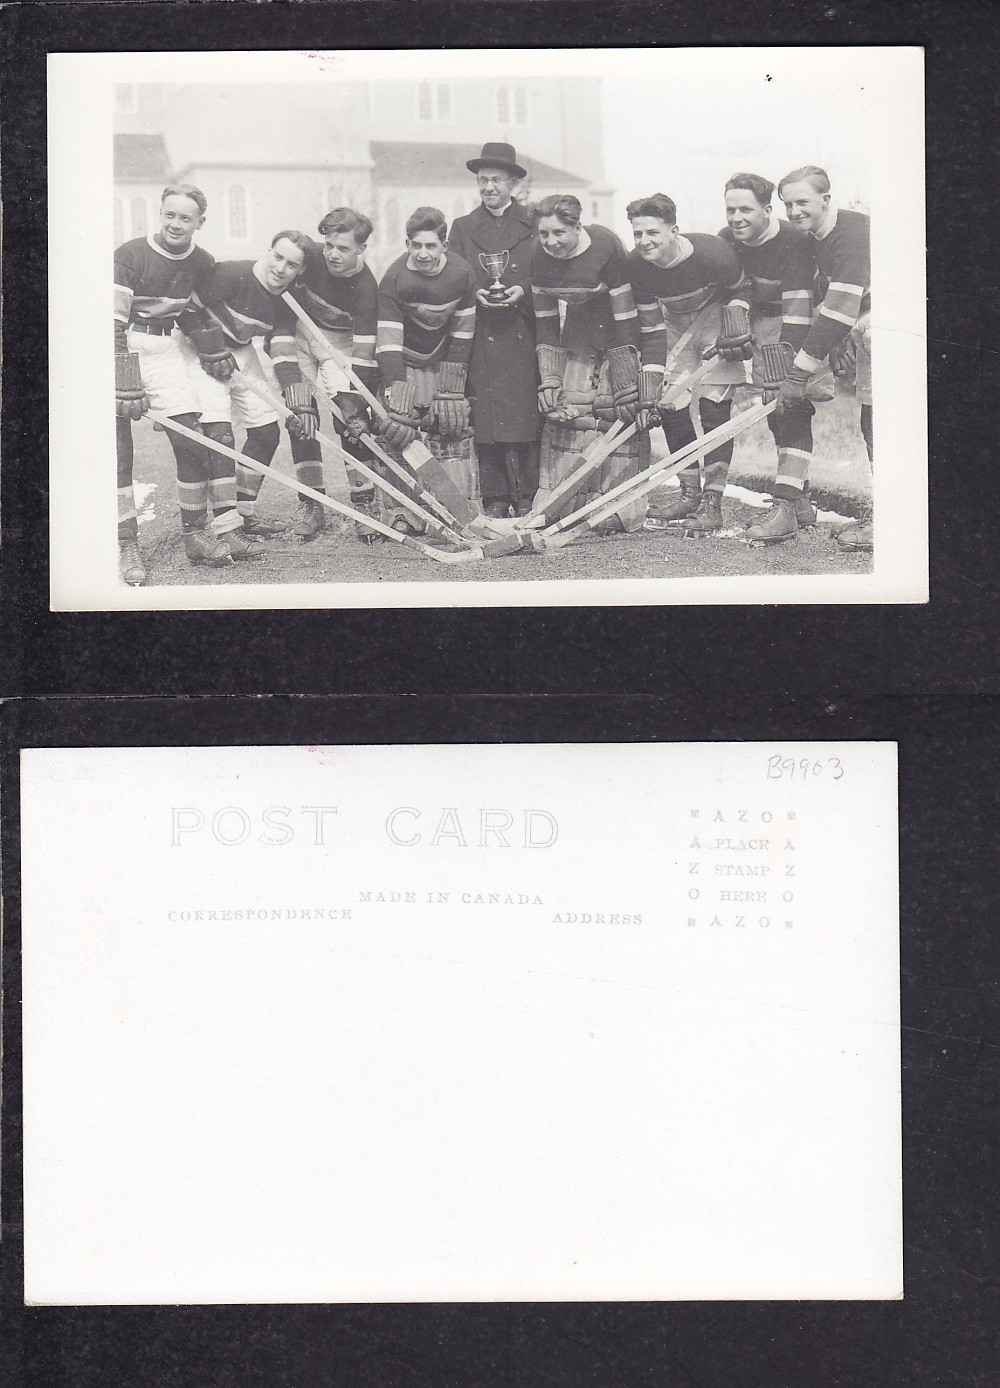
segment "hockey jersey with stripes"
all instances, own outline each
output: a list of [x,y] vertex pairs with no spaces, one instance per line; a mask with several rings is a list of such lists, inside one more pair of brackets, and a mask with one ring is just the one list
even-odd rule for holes
[[[618,237],[605,227],[595,224],[585,228],[590,244],[579,254],[563,259],[551,255],[538,243],[533,247],[530,271],[538,343],[563,346],[577,353],[602,352],[615,345],[638,345],[638,321],[624,247]],[[565,315],[560,329],[560,302],[565,306]]]
[[809,237],[783,220],[774,220],[764,240],[753,246],[736,239],[728,226],[718,234],[732,249],[743,270],[747,285],[729,301],[741,300],[754,310],[768,317],[782,316],[781,338],[797,350],[803,343],[813,323],[817,289],[817,274],[815,260]]
[[214,258],[205,250],[192,244],[181,256],[172,254],[161,247],[150,236],[125,242],[114,252],[114,311],[116,350],[125,351],[125,333],[130,323],[154,322],[172,328],[182,312],[187,309],[195,292],[206,285],[215,264]]
[[405,379],[407,365],[429,368],[444,360],[468,365],[475,324],[476,301],[474,276],[468,263],[457,254],[448,253],[441,271],[430,275],[409,269],[405,253],[390,266],[379,285],[376,354],[379,367],[386,384]]
[[327,267],[321,246],[314,243],[307,254],[306,264],[290,292],[318,327],[343,337],[350,335],[353,342],[352,354],[356,362],[366,362],[374,366],[378,312],[378,283],[367,265],[361,264],[356,273],[349,275],[333,275]]
[[812,372],[827,358],[832,347],[846,336],[862,314],[871,311],[870,265],[870,220],[867,214],[838,208],[820,235],[808,234],[819,273],[819,286],[823,297],[816,318],[796,359],[796,366]]
[[180,326],[187,332],[207,320],[220,326],[231,345],[246,345],[259,336],[264,337],[266,349],[273,362],[277,379],[282,387],[302,379],[295,346],[296,321],[292,311],[280,296],[267,291],[254,274],[252,261],[224,261],[216,264],[205,286],[195,294],[191,309],[182,316]]
[[665,268],[645,259],[637,249],[628,254],[628,268],[636,300],[641,332],[642,358],[644,365],[664,365],[667,354],[666,322],[671,320],[683,331],[695,317],[711,304],[731,301],[737,291],[743,291],[747,283],[732,248],[717,236],[691,232],[683,238],[692,245],[692,251],[685,259]]

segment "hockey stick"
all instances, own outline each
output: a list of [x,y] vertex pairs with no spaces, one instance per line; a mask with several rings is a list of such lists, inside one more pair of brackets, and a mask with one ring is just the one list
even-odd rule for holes
[[[490,530],[480,512],[464,495],[431,452],[418,438],[400,452],[414,474],[413,481],[440,504],[436,508],[451,524]],[[357,375],[352,362],[338,351],[299,303],[286,291],[282,296],[320,353],[330,358],[346,375],[350,386],[360,394],[381,421],[389,418],[386,408]],[[377,457],[398,474],[400,470],[371,435],[367,433],[361,436],[361,441]],[[335,415],[339,417],[337,408],[324,387],[324,392]]]
[[[403,493],[362,461],[348,454],[339,442],[317,428],[316,437],[334,451],[348,466],[352,466],[385,494],[418,516],[425,524],[451,542],[464,547],[474,542],[461,535],[458,530],[431,514],[411,498]],[[296,414],[285,403],[238,369],[234,374],[246,388],[256,395],[287,420]],[[408,475],[404,473],[405,480],[410,481]]]
[[558,548],[569,543],[587,527],[593,528],[620,508],[623,497],[626,503],[638,499],[679,471],[693,456],[708,452],[770,415],[776,407],[777,401],[765,405],[757,405],[718,426],[713,430],[680,449],[677,453],[660,460],[642,473],[627,480],[568,516],[556,522],[546,530],[529,538],[533,549]]
[[515,536],[510,542],[499,539],[461,553],[441,551],[401,533],[329,496],[273,470],[268,466],[179,423],[174,419],[157,411],[147,410],[146,414],[155,423],[244,466],[324,506],[342,516],[360,523],[438,563],[457,564],[517,551],[520,547],[520,540]]
[[[581,463],[552,491],[539,508],[523,518],[520,528],[541,528],[550,524],[557,518],[563,502],[577,491],[582,483],[605,462],[607,458],[636,433],[638,425],[634,422],[626,427],[618,420],[617,433],[614,428],[594,442],[582,455]],[[702,379],[714,362],[714,353],[679,381],[672,384],[663,395],[657,408],[666,408],[679,396]]]

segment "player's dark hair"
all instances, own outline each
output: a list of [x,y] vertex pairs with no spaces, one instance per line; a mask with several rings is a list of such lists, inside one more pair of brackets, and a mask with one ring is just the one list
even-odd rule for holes
[[294,229],[285,229],[275,234],[270,244],[273,249],[281,239],[286,239],[290,241],[303,252],[303,257],[307,258],[313,243],[305,233]]
[[779,197],[783,196],[783,188],[788,184],[803,181],[808,181],[815,191],[821,195],[830,193],[830,181],[826,171],[817,165],[799,167],[783,177],[778,186]]
[[164,203],[169,196],[182,196],[191,200],[197,205],[200,215],[205,216],[207,209],[207,199],[204,193],[194,185],[185,183],[167,185],[164,189],[161,196],[160,205]]
[[447,237],[447,223],[443,212],[438,208],[431,206],[421,206],[416,209],[407,220],[405,226],[406,236],[408,240],[421,231],[433,231],[443,243]]
[[348,207],[337,207],[328,212],[319,223],[318,231],[323,237],[340,234],[352,234],[358,246],[363,246],[372,234],[373,224],[368,217]]
[[548,216],[554,216],[565,225],[580,225],[582,214],[582,206],[579,199],[573,195],[555,194],[542,199],[535,207],[534,211],[536,220]]
[[650,196],[634,200],[627,205],[626,214],[630,221],[640,217],[652,217],[663,221],[670,226],[675,226],[677,222],[677,211],[675,202],[666,195],[658,192]]
[[750,173],[734,173],[725,185],[725,192],[733,190],[747,190],[751,192],[759,205],[763,208],[769,207],[774,191],[774,183],[760,175]]

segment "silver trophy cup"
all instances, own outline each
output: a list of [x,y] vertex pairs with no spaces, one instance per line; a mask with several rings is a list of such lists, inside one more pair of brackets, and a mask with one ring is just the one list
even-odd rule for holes
[[479,258],[481,264],[486,273],[495,276],[487,292],[487,302],[497,307],[506,305],[508,290],[502,281],[501,276],[509,261],[509,252],[505,250],[497,253],[480,253]]

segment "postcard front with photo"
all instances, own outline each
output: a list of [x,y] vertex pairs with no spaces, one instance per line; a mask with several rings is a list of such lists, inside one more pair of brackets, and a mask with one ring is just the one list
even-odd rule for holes
[[[927,594],[922,54],[914,48],[792,48],[57,54],[49,57],[51,607],[56,610],[652,604],[925,602]],[[79,467],[80,435],[108,466]],[[111,286],[99,270],[114,253],[113,352]]]

